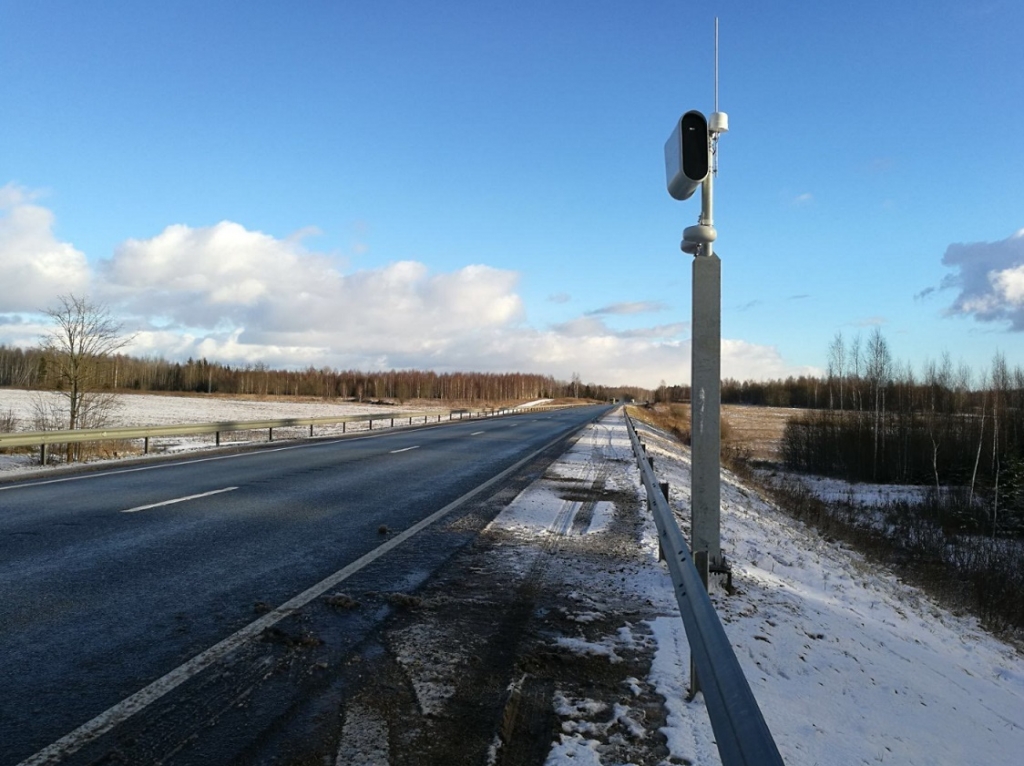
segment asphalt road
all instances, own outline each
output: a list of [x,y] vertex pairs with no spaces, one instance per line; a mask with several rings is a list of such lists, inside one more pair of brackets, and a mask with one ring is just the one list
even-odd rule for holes
[[[171,763],[255,762],[280,723],[333,683],[326,669],[343,659],[393,606],[386,600],[357,616],[329,614],[320,602],[340,576],[359,593],[414,591],[496,511],[523,475],[559,453],[563,444],[551,445],[607,411],[608,407],[588,407],[285,445],[245,453],[220,454],[0,485],[0,766],[24,763],[164,762]],[[443,514],[444,521],[412,534],[416,526],[547,445],[550,449]],[[211,648],[233,636],[235,642],[210,656]],[[288,601],[305,592],[313,607]],[[356,569],[352,564],[369,555],[373,559]],[[202,736],[216,724],[217,736]],[[195,667],[196,656],[210,658]]]

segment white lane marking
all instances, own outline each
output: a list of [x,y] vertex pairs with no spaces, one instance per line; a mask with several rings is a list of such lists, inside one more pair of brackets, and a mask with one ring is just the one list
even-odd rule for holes
[[577,429],[560,435],[500,473],[455,500],[365,555],[236,632],[107,710],[22,762],[16,766],[54,766],[128,719],[279,621],[294,613],[314,599],[354,574],[461,505],[513,473],[562,440],[577,438],[587,423]]
[[472,436],[481,435],[486,433],[486,431],[478,431],[470,434]]
[[238,489],[238,487],[228,487],[221,489],[187,496],[122,510],[121,513],[132,513],[193,500],[233,491]]
[[420,445],[416,445],[405,448],[390,451],[389,455],[390,454],[396,454],[413,450],[418,449]]

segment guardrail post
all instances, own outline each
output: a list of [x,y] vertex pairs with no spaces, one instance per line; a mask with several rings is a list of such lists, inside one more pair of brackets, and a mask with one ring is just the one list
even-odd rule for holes
[[313,437],[314,433],[313,432],[314,428],[313,424],[310,424],[309,431],[309,436],[312,437]]
[[268,440],[269,442],[273,442],[273,428],[271,427],[269,428],[268,429]]
[[47,444],[43,443],[41,446],[41,465],[45,466],[47,463]]
[[[709,574],[709,556],[707,550],[701,550],[693,553],[693,561],[705,590],[708,588]],[[693,699],[700,690],[700,685],[695,663],[691,651],[690,670],[690,681],[689,698]]]
[[342,423],[342,433],[345,434],[346,432],[346,427],[347,423],[348,422],[344,421]]
[[220,431],[216,431],[218,432],[215,432],[215,442],[216,446],[220,446],[221,438],[220,439],[221,434]]
[[149,437],[147,436],[148,437],[144,437],[144,454],[148,455],[149,451]]
[[[669,499],[669,489],[670,487],[669,482],[659,482],[659,486],[666,503]],[[662,542],[662,538],[659,532],[658,545],[658,561],[664,561],[665,557]]]
[[390,420],[390,427],[394,428],[394,423],[395,419],[392,417]]

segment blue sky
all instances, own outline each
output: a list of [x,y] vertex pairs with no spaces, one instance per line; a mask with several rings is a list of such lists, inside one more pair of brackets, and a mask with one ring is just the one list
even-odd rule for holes
[[1016,365],[1024,328],[1024,9],[1019,2],[558,2],[39,2],[0,2],[0,343],[31,345],[45,328],[39,311],[71,291],[105,303],[136,336],[131,351],[173,359],[204,356],[233,364],[539,372],[611,385],[689,381],[690,257],[677,249],[682,229],[697,220],[699,201],[677,202],[666,194],[662,151],[675,120],[687,109],[713,110],[713,18],[720,17],[720,104],[732,128],[721,140],[715,211],[723,269],[723,375],[745,380],[821,371],[836,332],[848,339],[880,327],[896,357],[916,367],[946,351],[981,373],[998,350]]

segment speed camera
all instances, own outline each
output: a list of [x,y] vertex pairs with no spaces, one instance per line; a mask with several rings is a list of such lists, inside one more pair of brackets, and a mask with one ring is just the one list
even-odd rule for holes
[[667,188],[671,196],[678,200],[686,200],[692,195],[708,175],[709,169],[710,146],[707,120],[702,113],[696,110],[692,110],[685,113],[677,123],[665,146],[665,155]]

